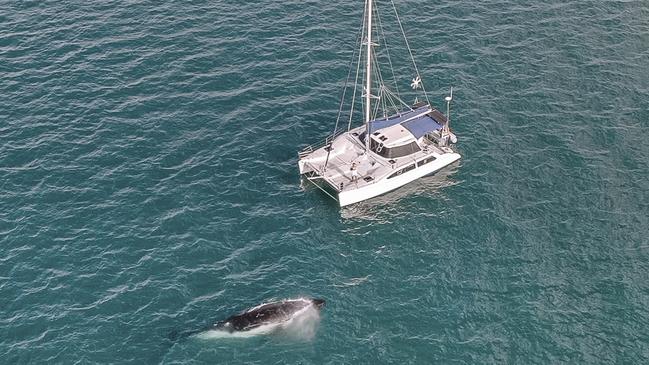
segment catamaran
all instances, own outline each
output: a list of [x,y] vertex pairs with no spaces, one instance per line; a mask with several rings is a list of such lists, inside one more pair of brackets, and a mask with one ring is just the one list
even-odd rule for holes
[[[413,66],[415,75],[410,84],[413,90],[423,92],[426,101],[416,100],[410,104],[403,101],[400,95],[398,85],[377,6],[378,0],[366,0],[362,24],[358,38],[358,51],[354,51],[342,97],[334,131],[324,142],[308,146],[298,153],[298,165],[301,176],[338,202],[341,207],[363,201],[383,194],[425,176],[436,172],[461,158],[454,146],[458,139],[450,129],[450,105],[453,98],[453,88],[445,99],[446,105],[446,115],[431,106],[425,89],[393,0],[389,1],[400,29]],[[380,71],[379,58],[375,49],[380,45],[387,50],[381,54],[391,68],[394,84],[389,87]],[[348,89],[353,87],[347,128],[339,128]],[[359,102],[364,113],[364,124],[353,128],[354,108]],[[361,95],[357,98],[360,70],[364,62],[361,82],[364,86]],[[351,74],[356,67],[355,79],[350,86]]]

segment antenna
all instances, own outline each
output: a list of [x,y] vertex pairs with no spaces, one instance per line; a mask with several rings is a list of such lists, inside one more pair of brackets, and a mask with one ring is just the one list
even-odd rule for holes
[[450,95],[445,97],[445,99],[447,106],[447,113],[446,118],[447,116],[447,121],[444,127],[444,134],[448,134],[449,132],[450,114],[450,104],[453,99],[453,88],[451,85],[450,91]]

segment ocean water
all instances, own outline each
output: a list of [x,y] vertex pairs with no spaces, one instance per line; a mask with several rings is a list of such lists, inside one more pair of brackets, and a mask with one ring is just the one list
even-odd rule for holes
[[[341,209],[316,189],[300,187],[296,151],[332,132],[340,92],[363,9],[362,1],[60,1],[0,1],[0,363],[158,363],[289,364],[460,363],[464,364],[649,363],[649,4],[645,1],[435,1],[395,0],[432,102],[439,107],[449,86],[454,85],[453,125],[463,159],[449,169],[371,201]],[[172,341],[169,333],[196,329],[267,300],[313,295],[328,300],[312,336],[270,336],[202,341],[192,338]]]

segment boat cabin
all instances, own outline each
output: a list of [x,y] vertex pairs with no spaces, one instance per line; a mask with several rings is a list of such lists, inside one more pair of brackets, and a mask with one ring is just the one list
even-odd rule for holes
[[[426,135],[442,129],[442,123],[447,122],[437,110],[425,106],[385,119],[378,119],[370,122],[370,139],[369,144],[370,150],[378,155],[387,159],[393,159],[410,155],[419,152],[421,148],[418,142],[420,138]],[[358,136],[360,141],[365,145],[365,131]],[[441,119],[441,123],[436,120]]]
[[409,155],[420,151],[420,148],[415,137],[406,128],[399,124],[376,131],[370,135],[370,150],[378,155],[387,159],[393,159]]

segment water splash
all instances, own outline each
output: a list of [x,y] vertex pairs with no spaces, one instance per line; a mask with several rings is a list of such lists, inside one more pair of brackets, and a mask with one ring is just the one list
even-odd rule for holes
[[315,336],[320,323],[321,317],[320,311],[313,306],[308,306],[303,312],[298,314],[283,324],[280,331],[277,334],[294,340],[304,340],[308,341],[312,340]]
[[369,275],[362,277],[358,277],[352,278],[348,281],[341,284],[334,284],[334,287],[341,287],[345,288],[346,287],[357,286],[369,280],[369,279],[371,275]]

